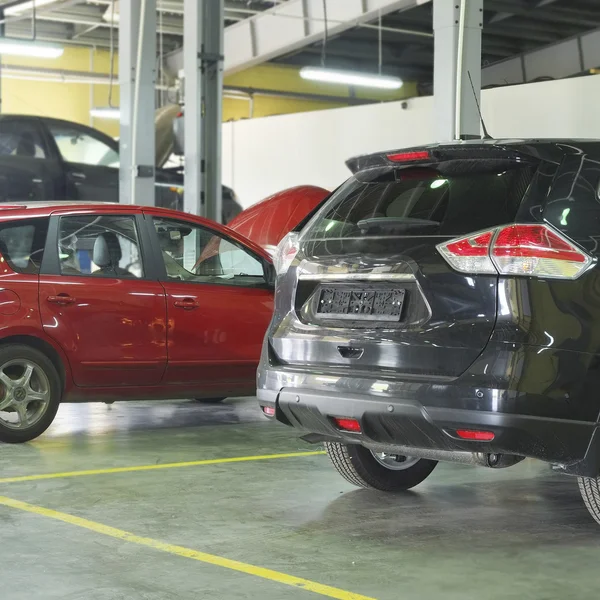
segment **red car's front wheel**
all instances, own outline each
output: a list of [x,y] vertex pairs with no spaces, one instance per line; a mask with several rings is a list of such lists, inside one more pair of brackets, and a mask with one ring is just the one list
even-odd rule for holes
[[61,385],[60,378],[53,363],[42,352],[25,345],[12,344],[0,347],[0,442],[21,443],[29,441],[41,435],[50,425],[54,419],[61,399]]

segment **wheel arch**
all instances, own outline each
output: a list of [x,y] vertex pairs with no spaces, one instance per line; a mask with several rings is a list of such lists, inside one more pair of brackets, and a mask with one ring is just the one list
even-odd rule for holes
[[67,361],[55,347],[47,341],[37,336],[25,334],[19,334],[3,337],[0,341],[0,347],[12,344],[19,344],[31,347],[45,354],[55,367],[59,375],[63,393],[67,392],[67,383],[69,382],[70,372]]

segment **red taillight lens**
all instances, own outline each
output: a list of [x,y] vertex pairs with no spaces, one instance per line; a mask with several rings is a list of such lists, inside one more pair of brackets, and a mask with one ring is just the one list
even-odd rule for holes
[[478,441],[491,441],[495,438],[495,434],[489,431],[471,430],[457,430],[456,433],[459,438],[467,440]]
[[405,152],[388,154],[387,157],[389,161],[396,162],[408,162],[422,160],[426,160],[430,158],[430,153],[426,151],[415,151],[411,152]]
[[353,432],[357,432],[357,433],[361,432],[361,428],[360,424],[357,419],[342,418],[338,418],[334,417],[333,421],[340,430]]
[[490,245],[496,230],[495,229],[477,233],[470,236],[457,239],[437,246],[439,251],[453,268],[459,271],[467,273],[492,274],[496,274],[496,270],[492,261],[489,256]]
[[262,409],[263,413],[267,416],[271,417],[275,415],[275,407],[269,406],[263,406]]
[[548,278],[575,279],[585,271],[592,262],[592,258],[559,233],[547,225],[516,224],[501,227],[471,235],[438,245],[438,250],[453,268],[463,273],[482,274],[521,275]]
[[494,242],[491,254],[494,263],[501,274],[514,275],[524,275],[544,277],[574,279],[582,273],[592,261],[590,257],[557,232],[544,225],[512,225],[501,229]]

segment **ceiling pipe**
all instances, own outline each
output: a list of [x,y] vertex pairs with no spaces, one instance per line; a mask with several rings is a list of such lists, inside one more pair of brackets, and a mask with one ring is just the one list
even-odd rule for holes
[[[7,78],[39,81],[55,83],[73,83],[99,85],[110,85],[110,78],[109,74],[100,74],[87,71],[80,71],[33,67],[2,63],[1,68],[3,76]],[[291,99],[316,101],[339,104],[354,105],[373,104],[374,100],[340,96],[266,89],[240,86],[224,85],[224,93],[231,98],[249,100],[254,96],[275,97],[282,97]],[[178,91],[180,86],[155,85],[156,89],[170,91]],[[114,80],[114,85],[118,85],[118,81]]]

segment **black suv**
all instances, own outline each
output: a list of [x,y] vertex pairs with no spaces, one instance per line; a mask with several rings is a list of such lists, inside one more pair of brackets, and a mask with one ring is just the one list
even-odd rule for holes
[[265,414],[304,432],[307,441],[324,443],[336,469],[353,484],[388,491],[405,490],[425,480],[440,459],[502,469],[531,456],[551,464],[558,471],[579,477],[580,490],[593,517],[600,523],[600,269],[597,264],[600,253],[600,142],[571,140],[481,140],[434,145],[361,157],[348,161],[354,174],[279,246],[276,258],[278,277],[274,316],[266,337],[258,375],[258,400]]

